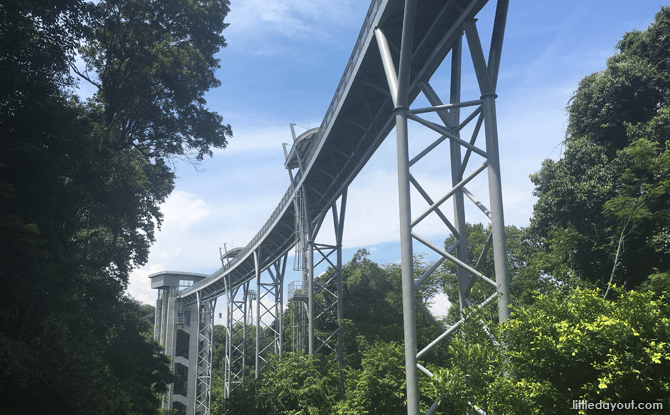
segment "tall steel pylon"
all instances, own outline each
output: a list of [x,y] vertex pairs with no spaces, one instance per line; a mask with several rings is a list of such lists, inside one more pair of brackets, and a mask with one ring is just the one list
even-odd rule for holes
[[256,303],[256,331],[255,375],[257,379],[272,355],[283,356],[283,285],[287,259],[287,254],[276,261],[266,270],[270,278],[270,282],[261,282],[260,253],[255,251],[256,276],[258,297]]
[[[415,78],[412,66],[416,8],[416,0],[405,0],[400,49],[396,60],[385,35],[386,27],[376,27],[375,34],[395,110],[397,147],[403,306],[408,415],[418,415],[420,411],[418,380],[419,372],[432,376],[428,370],[419,364],[418,360],[457,329],[464,319],[445,330],[439,337],[419,351],[416,338],[415,291],[445,260],[453,261],[458,267],[458,290],[461,311],[472,303],[470,292],[473,283],[478,278],[493,286],[497,291],[483,303],[487,304],[498,297],[498,312],[500,322],[509,317],[509,288],[506,255],[495,99],[495,94],[508,6],[508,0],[498,1],[488,62],[485,58],[474,18],[459,21],[458,30],[465,33],[480,92],[479,99],[461,102],[462,35],[455,41],[451,51],[451,90],[448,104],[444,104],[426,79]],[[467,242],[464,197],[470,198],[490,219],[492,229],[486,251],[492,244],[496,276],[492,279],[467,264]],[[448,139],[451,164],[451,190],[434,201],[409,169]],[[435,245],[416,232],[416,227],[432,213],[436,214],[456,239],[456,243],[446,250]],[[440,137],[410,159],[408,121],[413,121],[438,133]],[[440,258],[423,276],[415,281],[413,266],[413,244],[415,240],[439,254]],[[475,177],[487,170],[490,211],[464,187]],[[417,85],[430,103],[429,108],[409,109],[411,83]],[[411,187],[428,203],[428,209],[414,217],[411,208]],[[450,222],[440,208],[451,197],[454,208],[454,224]],[[460,133],[471,121],[475,123],[471,140],[461,140]],[[475,146],[482,124],[485,131],[485,150]],[[442,124],[427,120],[419,115],[436,113]],[[472,170],[468,163],[478,155],[484,162]],[[463,121],[459,116],[462,109],[473,110]],[[433,404],[428,413],[434,413],[440,400]],[[429,313],[425,308],[419,307],[422,312]]]
[[[227,307],[226,324],[226,339],[224,379],[224,393],[225,397],[229,397],[232,390],[236,385],[243,385],[246,375],[247,315],[249,309],[248,300],[250,292],[249,287],[251,282],[247,282],[239,286],[233,287],[229,277],[227,276],[224,282],[226,285],[226,303]],[[228,258],[222,256],[222,261]]]
[[216,302],[216,298],[202,301],[198,292],[197,302],[198,318],[197,353],[195,399],[194,415],[210,415],[211,401],[211,394],[213,346],[214,322],[214,314]]
[[[326,349],[334,353],[337,357],[340,375],[340,390],[343,390],[343,340],[342,321],[343,317],[342,276],[342,245],[347,195],[347,191],[345,187],[340,195],[328,208],[317,211],[310,210],[310,198],[320,197],[314,190],[307,187],[297,187],[306,163],[304,159],[312,149],[312,140],[318,129],[310,130],[296,138],[294,124],[290,124],[293,138],[293,145],[289,153],[284,145],[287,168],[292,187],[296,192],[294,203],[295,212],[296,254],[294,269],[303,271],[302,290],[303,298],[306,293],[307,307],[307,353],[312,355]],[[324,243],[315,241],[328,211],[332,212],[335,239],[334,243]],[[325,282],[314,278],[314,269],[326,261],[335,272]],[[318,336],[314,331],[318,320],[322,322],[322,336]],[[294,175],[293,169],[298,169]]]
[[[310,317],[310,339],[317,344],[312,345],[310,354],[318,353],[321,349],[328,349],[336,355],[339,369],[339,376],[340,392],[344,391],[343,366],[343,344],[344,340],[342,323],[343,319],[342,268],[342,244],[347,197],[347,190],[345,189],[340,198],[339,209],[336,201],[331,208],[335,240],[334,244],[329,244],[312,242],[309,247],[309,263],[311,264],[309,313]],[[321,281],[314,279],[313,270],[325,261],[329,264],[333,272],[327,280]],[[317,336],[314,331],[317,321],[321,322],[323,337]],[[320,257],[318,261],[314,262],[314,252]],[[331,258],[334,253],[336,258]],[[317,227],[315,234],[319,231]]]
[[296,352],[307,353],[307,348],[306,340],[307,332],[307,308],[306,297],[302,292],[302,285],[295,282],[289,283],[289,312],[291,316],[291,351],[295,353]]

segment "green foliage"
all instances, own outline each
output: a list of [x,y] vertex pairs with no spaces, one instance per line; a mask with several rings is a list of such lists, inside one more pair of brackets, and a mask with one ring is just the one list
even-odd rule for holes
[[648,280],[641,285],[642,290],[646,292],[650,292],[654,294],[654,297],[666,302],[666,304],[670,302],[670,273],[656,273],[651,275],[650,275]]
[[[351,261],[343,266],[343,300],[346,305],[344,311],[344,351],[345,365],[360,369],[363,353],[377,342],[403,342],[401,272],[400,266],[393,264],[379,265],[368,258],[369,253],[363,249],[355,254]],[[436,330],[420,312],[417,316],[417,332],[420,343],[426,344],[438,335]],[[426,282],[416,294],[419,301],[426,306],[439,289],[437,278],[433,277]],[[324,339],[335,330],[336,310],[331,310],[330,318],[317,319],[315,333]],[[416,278],[420,277],[430,266],[417,256],[414,262]],[[322,283],[331,279],[335,271],[331,268],[316,279]],[[316,301],[326,308],[324,298],[325,294],[316,295]],[[337,290],[333,280],[328,287],[332,291]],[[290,314],[286,313],[286,319],[290,322]],[[337,346],[334,338],[332,346]]]
[[287,353],[282,359],[273,358],[262,373],[259,379],[247,381],[244,386],[234,390],[229,399],[220,401],[213,405],[212,413],[223,414],[236,414],[243,413],[251,415],[271,415],[275,414],[290,415],[317,415],[330,414],[337,397],[337,388],[338,378],[335,365],[322,355],[306,356],[296,353]]
[[[343,277],[342,289],[343,293],[343,301],[346,305],[344,312],[344,346],[345,362],[346,366],[360,367],[361,353],[376,342],[381,341],[388,342],[402,340],[402,308],[400,275],[393,266],[381,266],[367,258],[369,254],[366,250],[359,250],[350,261],[342,267]],[[331,314],[331,319],[326,318],[318,319],[315,332],[322,338],[326,338],[333,331],[335,327],[331,320],[337,318],[335,309]],[[325,273],[317,278],[322,284],[335,274],[335,269],[329,268]],[[324,309],[326,304],[323,297],[328,294],[316,295],[316,300]],[[328,287],[333,293],[336,289],[335,280]],[[290,321],[290,316],[287,312],[286,318]]]
[[[399,342],[377,342],[366,349],[362,354],[361,369],[347,368],[346,373],[346,396],[338,404],[335,409],[336,414],[402,415],[407,413],[406,383],[405,372],[405,356],[404,345]],[[426,377],[420,378],[421,408],[424,413],[436,398]]]
[[513,316],[503,329],[503,337],[506,347],[505,353],[509,360],[511,378],[525,387],[534,407],[544,414],[567,413],[573,399],[585,399],[590,401],[627,402],[633,400],[647,402],[662,401],[667,407],[670,388],[670,322],[667,305],[652,299],[652,293],[624,292],[617,288],[618,297],[615,301],[603,300],[600,290],[585,290],[577,288],[566,293],[557,291],[547,295],[539,295],[534,305],[513,310]]
[[541,171],[530,177],[536,187],[534,193],[538,198],[529,230],[530,235],[546,258],[547,262],[541,261],[535,265],[553,277],[563,280],[567,277],[573,277],[603,282],[608,281],[613,255],[607,248],[612,233],[607,231],[612,228],[614,221],[604,216],[601,211],[604,203],[615,195],[616,162],[610,162],[605,154],[605,149],[586,139],[572,140],[566,149],[562,159],[558,161],[544,160]]
[[0,333],[0,364],[3,368],[0,386],[7,411],[26,414],[59,413],[144,414],[158,413],[159,394],[165,391],[172,377],[169,371],[168,361],[157,344],[146,340],[142,333],[149,329],[148,324],[144,319],[137,303],[122,296],[116,299],[100,300],[96,305],[98,321],[94,322],[73,314],[76,304],[64,304],[62,309],[43,319],[39,328],[31,327],[31,342],[12,339],[6,332]]
[[[247,375],[245,387],[234,390],[229,399],[223,399],[223,382],[216,369],[221,357],[214,356],[215,366],[214,392],[216,397],[213,412],[218,414],[233,413],[357,413],[383,414],[406,413],[404,357],[400,273],[400,268],[395,265],[380,266],[369,259],[367,251],[361,250],[355,254],[351,261],[343,266],[343,293],[346,306],[344,324],[345,396],[339,396],[339,382],[334,356],[327,348],[322,349],[313,363],[296,362],[300,355],[290,354],[281,361],[275,361],[266,367],[259,381],[250,380],[253,376]],[[437,331],[421,313],[417,320],[418,335],[420,344],[426,344],[437,336]],[[422,380],[421,387],[424,392],[422,406],[426,411],[436,397],[426,380]],[[436,282],[429,282],[424,290],[418,292],[417,297],[423,304],[427,304],[436,291]],[[291,364],[295,371],[308,370],[318,370],[326,383],[313,382],[304,374],[289,374]],[[333,329],[327,318],[317,319],[316,330],[317,336]],[[298,407],[296,403],[290,403],[296,396],[307,396],[306,400],[313,402],[311,407]],[[429,266],[417,257],[415,263],[417,276],[421,275]],[[331,279],[335,270],[330,269],[317,278],[322,284]],[[286,329],[284,351],[291,350],[289,331]],[[285,328],[290,326],[292,306],[285,313]],[[438,352],[427,365],[442,360]],[[281,396],[286,402],[277,400],[272,396]],[[323,296],[317,296],[317,301],[324,301]],[[257,401],[268,402],[265,407]],[[324,367],[326,359],[331,362]],[[312,389],[306,388],[312,382]],[[296,383],[303,386],[290,386]]]
[[469,312],[461,333],[450,339],[448,349],[450,357],[448,367],[434,370],[433,386],[442,399],[440,408],[459,413],[480,408],[488,414],[572,414],[572,400],[587,400],[591,402],[662,402],[667,408],[670,389],[670,317],[668,304],[653,298],[653,293],[626,292],[616,288],[616,300],[606,300],[599,289],[577,289],[555,289],[546,294],[537,294],[533,304],[513,308],[511,319],[500,326],[490,324],[493,334],[505,345],[497,347],[483,328],[480,311]]
[[450,357],[446,367],[435,369],[431,382],[435,395],[441,397],[440,409],[450,413],[467,413],[471,411],[482,410],[488,414],[525,414],[540,413],[534,410],[523,386],[507,376],[506,372],[510,370],[502,350],[493,334],[486,331],[481,309],[471,307],[464,312],[466,319],[462,326],[460,333],[455,334],[448,340],[449,344],[447,348]]
[[378,342],[366,349],[362,356],[361,369],[349,369],[346,374],[346,398],[341,404],[338,410],[340,414],[406,414],[406,385],[404,365],[404,345],[395,342],[387,343]]
[[[213,55],[226,45],[221,32],[228,25],[223,21],[229,10],[227,0],[200,2],[177,0],[150,2],[139,0],[99,2],[94,6],[90,24],[94,31],[92,38],[79,50],[86,64],[86,73],[79,74],[100,89],[95,99],[104,107],[104,128],[117,130],[121,146],[131,146],[151,158],[171,157],[193,152],[197,160],[212,154],[210,147],[226,147],[226,138],[232,135],[231,127],[222,125],[222,116],[205,108],[204,92],[221,84],[213,75],[220,63]],[[95,71],[95,79],[87,71]]]

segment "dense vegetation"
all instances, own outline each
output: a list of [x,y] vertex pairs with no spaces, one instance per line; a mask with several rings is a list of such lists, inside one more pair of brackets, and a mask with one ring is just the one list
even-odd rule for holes
[[[499,325],[495,317],[495,307],[465,309],[468,319],[462,330],[421,363],[435,374],[430,380],[424,376],[420,385],[423,411],[440,395],[442,401],[436,413],[466,413],[479,409],[489,414],[572,414],[574,400],[611,403],[656,402],[670,407],[670,157],[670,8],[663,7],[648,30],[626,33],[604,71],[585,77],[568,104],[569,121],[561,159],[545,161],[539,171],[531,176],[538,199],[529,228],[507,227],[508,262],[513,306],[511,320]],[[311,359],[291,354],[273,362],[258,379],[237,390],[225,401],[221,389],[216,390],[215,414],[402,414],[406,413],[400,277],[397,266],[374,264],[362,250],[344,268],[345,326],[345,393],[338,393],[336,369],[322,354]],[[451,325],[461,318],[455,265],[444,263],[416,296],[424,305],[434,300],[435,293],[445,292],[453,306],[440,324]],[[467,224],[469,261],[474,267],[490,230],[480,224]],[[420,348],[433,339],[440,331],[420,313],[417,328]],[[494,292],[487,284],[475,283],[471,292],[475,306]],[[486,275],[493,275],[491,253],[479,267]],[[416,258],[417,276],[429,265]],[[445,248],[453,244],[452,236],[445,241]]]
[[[0,5],[0,275],[0,394],[4,413],[29,414],[151,414],[159,412],[160,394],[171,380],[167,358],[150,338],[151,327],[139,305],[124,295],[130,271],[146,262],[156,227],[163,221],[159,206],[172,191],[174,176],[168,164],[172,157],[189,157],[200,160],[215,147],[224,147],[232,132],[219,115],[206,109],[203,93],[219,84],[213,74],[219,63],[213,56],[226,43],[221,34],[228,8],[226,0],[201,3],[179,0],[152,2],[129,0],[3,1]],[[96,90],[86,101],[78,96],[78,81]]]

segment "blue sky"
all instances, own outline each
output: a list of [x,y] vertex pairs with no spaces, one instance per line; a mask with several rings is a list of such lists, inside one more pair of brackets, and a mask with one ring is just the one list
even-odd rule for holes
[[[223,31],[229,45],[219,53],[221,68],[217,74],[223,85],[207,95],[209,107],[221,114],[234,130],[227,149],[217,151],[196,169],[186,162],[176,161],[176,189],[162,208],[165,219],[146,265],[132,273],[128,293],[143,303],[154,304],[156,295],[147,278],[150,273],[166,270],[211,273],[220,267],[219,246],[245,246],[269,217],[290,183],[283,164],[282,142],[291,142],[289,123],[312,127],[320,125],[347,63],[369,5],[366,0],[231,0],[230,27]],[[506,224],[527,227],[535,200],[528,175],[538,171],[544,158],[559,159],[567,118],[565,108],[579,81],[586,75],[605,68],[606,58],[612,55],[617,42],[626,31],[646,29],[663,3],[645,0],[627,1],[584,0],[548,1],[515,0],[510,5],[498,87],[497,108]],[[358,248],[371,250],[371,259],[380,263],[399,261],[395,133],[391,133],[350,188],[344,234],[345,260],[349,260]],[[487,43],[495,2],[491,2],[480,14],[478,24],[483,43]],[[431,190],[450,180],[428,167],[418,174]],[[448,79],[438,71],[431,82],[438,93],[447,94]],[[449,233],[442,229],[427,225],[424,233],[439,244]],[[289,271],[285,283],[300,279],[299,273]],[[476,223],[485,219],[476,212],[467,219]],[[447,304],[434,305],[439,314]],[[475,79],[466,73],[464,83]],[[464,99],[470,87],[464,85]],[[428,250],[419,248],[417,254]]]

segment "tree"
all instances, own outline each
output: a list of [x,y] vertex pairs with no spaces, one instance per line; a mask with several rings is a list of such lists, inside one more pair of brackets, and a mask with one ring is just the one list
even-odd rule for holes
[[465,413],[483,411],[488,414],[528,414],[539,413],[532,407],[532,403],[522,384],[510,378],[509,374],[513,372],[498,341],[500,336],[498,323],[489,323],[495,334],[484,330],[482,309],[472,306],[464,310],[466,320],[463,324],[460,333],[455,333],[448,341],[447,351],[449,358],[446,366],[434,369],[434,376],[430,379],[435,395],[442,397],[439,408],[447,413]]
[[[378,341],[402,341],[402,317],[400,281],[399,275],[392,266],[381,266],[368,258],[369,253],[365,249],[361,249],[342,268],[342,292],[344,305],[344,348],[345,366],[360,367],[361,352]],[[333,321],[337,319],[337,311],[334,306],[330,311],[330,316],[317,319],[314,332],[322,338],[326,338],[335,328]],[[330,266],[325,273],[316,278],[319,284],[324,284],[334,276],[335,270]],[[326,309],[324,296],[328,293],[315,296],[317,304],[321,304],[321,309]],[[331,292],[337,292],[334,279],[327,287]],[[288,312],[285,316],[287,322],[292,320]],[[336,339],[332,339],[332,346],[335,346]],[[284,351],[289,349],[286,345]]]
[[221,84],[213,72],[220,66],[214,54],[227,45],[221,32],[228,25],[223,21],[229,10],[227,0],[203,2],[187,2],[180,0],[153,2],[125,0],[98,2],[92,11],[90,24],[94,32],[86,44],[79,49],[86,64],[84,73],[71,65],[82,78],[99,89],[94,101],[105,110],[99,125],[107,131],[114,130],[116,137],[114,149],[134,148],[148,159],[162,159],[166,157],[183,156],[192,151],[198,161],[206,155],[211,155],[211,147],[223,148],[232,133],[230,126],[221,124],[223,117],[205,108],[204,92]]
[[335,365],[322,355],[306,356],[299,353],[286,353],[282,359],[274,358],[269,362],[266,368],[258,379],[248,379],[243,387],[236,388],[231,394],[231,398],[215,403],[213,412],[221,415],[242,413],[249,414],[277,415],[310,414],[320,415],[332,413],[332,408],[337,399],[338,381]]
[[617,289],[618,298],[612,301],[603,299],[601,291],[596,289],[586,290],[580,288],[566,292],[557,291],[547,295],[539,295],[536,303],[528,307],[520,307],[513,312],[513,317],[502,331],[514,378],[525,385],[535,407],[543,414],[568,413],[573,399],[610,402],[663,402],[667,408],[670,389],[670,323],[667,305],[652,299],[652,293],[627,292]]
[[[139,312],[123,295],[131,269],[145,263],[156,227],[163,222],[159,207],[173,189],[174,174],[169,167],[170,158],[185,156],[200,160],[215,147],[224,147],[232,132],[219,115],[205,109],[204,92],[218,84],[213,75],[219,63],[213,56],[226,43],[221,34],[228,9],[227,1],[198,2],[98,1],[36,1],[4,3],[0,9],[0,136],[0,233],[2,289],[0,293],[0,355],[2,398],[20,413],[157,413],[157,396],[170,378],[157,346],[140,335],[146,328],[136,320]],[[84,103],[77,95],[76,82],[71,70],[100,89]],[[88,67],[81,72],[75,64],[78,52]]]
[[[346,398],[337,404],[337,414],[402,415],[407,413],[407,408],[404,350],[403,344],[398,342],[377,342],[366,349],[363,353],[361,369],[348,368],[346,377]],[[424,412],[428,409],[435,397],[431,392],[429,384],[424,377],[420,383],[420,388],[422,397],[421,406]]]
[[[530,239],[541,249],[542,255],[536,258],[535,264],[540,271],[562,279],[573,277],[591,280],[603,288],[610,282],[632,288],[644,282],[649,275],[667,271],[670,265],[664,243],[668,238],[668,220],[667,173],[665,168],[665,150],[668,140],[668,99],[670,95],[670,74],[668,40],[670,29],[670,8],[663,7],[648,30],[628,32],[617,46],[617,53],[608,59],[606,70],[586,77],[579,85],[568,106],[569,119],[563,156],[559,161],[545,160],[540,171],[531,176],[538,198],[529,229]],[[555,246],[570,247],[562,252],[563,258],[560,262]]]
[[[368,258],[369,253],[364,249],[360,249],[350,261],[342,267],[343,277],[342,287],[344,307],[344,351],[345,365],[360,369],[363,352],[377,342],[399,342],[403,341],[401,270],[397,264],[389,264],[379,265]],[[417,333],[420,343],[427,344],[438,335],[436,329],[423,314],[419,313],[417,317]],[[426,306],[438,290],[436,279],[432,278],[416,291],[417,299]],[[331,320],[336,320],[336,310],[333,306],[330,318],[317,319],[315,332],[323,339],[336,328]],[[414,261],[416,278],[420,276],[430,267],[418,255]],[[330,268],[316,280],[321,283],[330,280],[336,270]],[[331,292],[336,292],[335,281],[332,281],[328,287]],[[315,296],[318,303],[322,301],[322,295]],[[290,315],[286,315],[287,321],[290,321]]]
[[[4,332],[0,334],[0,360],[4,369],[0,382],[5,410],[16,413],[35,414],[98,413],[109,414],[157,414],[160,401],[159,394],[166,391],[167,384],[172,380],[168,360],[156,343],[147,341],[143,333],[149,330],[149,324],[143,317],[138,304],[118,293],[118,297],[99,297],[95,315],[77,316],[80,307],[74,300],[64,304],[42,320],[39,328],[30,327],[30,342],[14,339]],[[94,323],[88,320],[94,317],[98,320]]]

